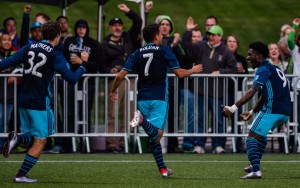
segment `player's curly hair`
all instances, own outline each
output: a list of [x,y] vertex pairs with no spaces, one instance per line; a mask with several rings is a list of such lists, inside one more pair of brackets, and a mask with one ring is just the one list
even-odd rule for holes
[[143,32],[143,36],[146,43],[153,42],[155,35],[159,34],[160,30],[159,32],[159,25],[157,24],[149,24],[151,25],[146,25],[148,26],[144,27]]
[[49,21],[44,24],[43,24],[42,28],[42,32],[43,38],[44,40],[48,40],[52,41],[54,40],[56,36],[61,34],[61,30],[60,26],[57,21]]

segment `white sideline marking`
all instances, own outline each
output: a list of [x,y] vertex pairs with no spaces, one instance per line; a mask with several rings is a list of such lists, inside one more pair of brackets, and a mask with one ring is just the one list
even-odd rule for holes
[[[46,161],[40,160],[42,161],[38,161],[38,163],[153,163],[156,161],[152,160],[151,161],[145,160],[138,160],[140,161],[133,160],[129,160],[111,161],[91,160],[70,160],[54,161],[44,160]],[[165,162],[170,163],[241,163],[250,162],[248,161],[199,161],[201,160],[191,161],[173,160],[165,160]],[[300,160],[293,160],[291,161],[260,161],[263,163],[300,163]],[[22,161],[0,161],[0,163],[20,163],[24,161]]]

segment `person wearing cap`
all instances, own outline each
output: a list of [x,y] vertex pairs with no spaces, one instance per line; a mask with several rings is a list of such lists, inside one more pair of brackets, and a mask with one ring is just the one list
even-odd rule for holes
[[[90,29],[87,20],[83,19],[79,19],[75,22],[74,31],[74,36],[69,37],[65,40],[63,50],[64,57],[69,61],[70,69],[74,71],[79,67],[82,61],[80,57],[81,52],[87,52],[89,55],[89,57],[86,68],[86,74],[95,74],[103,71],[101,69],[101,64],[105,63],[105,57],[103,53],[103,48],[101,44],[96,40],[90,37],[89,34]],[[68,85],[68,104],[67,109],[62,110],[67,110],[68,120],[68,132],[74,132],[75,124],[75,113],[77,113],[82,120],[82,111],[76,112],[74,111],[75,91],[75,87],[71,85]],[[88,97],[87,104],[88,108],[87,112],[88,130],[85,131],[90,130],[91,122],[91,110],[92,110],[95,91],[95,78],[89,78],[88,85]],[[71,152],[72,146],[71,138],[66,138],[66,140],[63,144],[62,149],[66,152]],[[78,90],[82,90],[83,88],[84,77],[78,81]],[[82,103],[78,103],[79,107],[78,109],[82,109]],[[80,152],[85,152],[85,150],[82,146],[82,151]]]
[[[125,4],[119,4],[118,9],[123,12],[132,21],[132,25],[128,31],[123,30],[124,23],[122,19],[118,17],[114,18],[109,21],[109,28],[110,34],[104,37],[103,41],[103,45],[105,53],[106,59],[107,59],[106,64],[103,64],[103,68],[106,73],[110,73],[115,74],[119,72],[123,67],[125,63],[129,56],[133,53],[136,48],[140,38],[141,33],[142,21],[141,17],[136,12],[131,9]],[[116,111],[116,106],[114,102],[110,101],[108,103],[108,132],[113,133],[117,130],[124,133],[124,127],[125,123],[122,119],[121,124],[115,125],[115,119],[118,118],[115,113]],[[123,138],[117,138],[111,137],[106,139],[107,143],[107,147],[106,147],[109,152],[120,152],[124,147],[124,142]],[[118,90],[118,107],[122,108],[121,112],[133,114],[124,109],[125,98],[126,94],[126,84],[124,80],[120,86]],[[109,89],[110,91],[113,83],[113,77],[109,81]],[[134,91],[134,84],[130,84],[132,86],[129,90]],[[121,113],[120,116],[123,117]],[[130,81],[133,82],[133,80]],[[133,104],[130,105],[133,106]]]
[[[180,35],[179,33],[175,33],[175,27],[173,22],[170,16],[166,15],[158,15],[155,19],[155,23],[159,24],[161,33],[162,33],[163,37],[163,39],[162,46],[166,46],[171,48],[177,59],[180,65],[181,66],[182,66],[184,59],[184,53],[180,43]],[[175,96],[179,96],[180,99],[180,90],[176,90],[175,87],[174,83],[174,79],[173,77],[169,77],[169,88],[168,86],[169,94],[169,105],[168,124],[169,124],[168,128],[168,132],[173,133],[174,133],[175,129],[174,127],[179,121],[179,116],[175,116]],[[169,137],[167,141],[163,137],[162,141],[163,153],[175,153],[179,152],[178,145],[178,138],[176,137]],[[180,79],[181,81],[184,79]]]
[[260,168],[260,162],[267,143],[267,136],[269,131],[273,130],[283,123],[287,123],[291,112],[291,100],[288,81],[283,72],[280,68],[272,64],[267,58],[269,53],[268,46],[261,41],[250,43],[249,47],[247,59],[251,64],[252,68],[257,70],[254,78],[252,87],[238,100],[231,106],[225,106],[223,109],[223,116],[226,117],[233,115],[236,110],[241,107],[253,98],[253,96],[258,92],[262,93],[252,110],[242,113],[240,116],[242,120],[247,121],[256,113],[258,113],[252,123],[250,131],[246,140],[247,148],[247,154],[251,165],[243,169],[249,174],[241,177],[241,179],[259,179],[263,177]]
[[42,40],[42,32],[41,30],[42,24],[39,22],[36,21],[32,23],[30,29],[31,38],[28,41],[29,44],[31,44],[39,42]]
[[[185,46],[187,54],[197,64],[202,64],[202,73],[207,74],[211,74],[215,75],[220,74],[234,74],[236,65],[236,59],[233,54],[226,46],[222,41],[223,33],[223,29],[218,25],[213,25],[206,33],[208,37],[208,41],[204,41],[200,43],[191,44],[191,37]],[[210,77],[212,78],[208,78],[208,82],[206,85],[202,77],[199,79],[198,102],[198,133],[204,133],[209,130],[206,130],[209,125],[205,125],[204,118],[203,114],[210,113],[214,120],[212,123],[212,127],[214,127],[215,133],[225,133],[226,131],[223,121],[222,114],[221,103],[222,105],[225,98],[223,84],[215,84],[216,82],[221,83],[225,80],[221,77],[217,78]],[[212,137],[212,153],[225,153],[226,137]],[[195,149],[194,149],[196,153],[205,153],[205,147],[206,137],[198,137],[195,142]],[[207,97],[208,99],[207,103],[208,105],[208,112],[204,110],[207,108],[204,104]],[[185,31],[189,33],[192,31]]]

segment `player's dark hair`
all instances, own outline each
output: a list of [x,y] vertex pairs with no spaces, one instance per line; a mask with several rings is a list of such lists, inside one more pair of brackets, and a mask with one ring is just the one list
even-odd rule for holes
[[157,24],[151,24],[146,26],[145,26],[143,30],[143,36],[146,43],[153,42],[154,40],[155,35],[159,34],[160,30],[159,32],[159,25]]
[[250,48],[259,53],[264,57],[262,58],[267,58],[269,54],[269,50],[267,45],[259,41],[255,42],[254,42],[249,45],[249,49]]
[[43,38],[44,40],[48,40],[52,41],[54,40],[56,36],[61,34],[61,30],[60,26],[57,21],[49,21],[44,24],[43,24],[42,28],[42,32]]

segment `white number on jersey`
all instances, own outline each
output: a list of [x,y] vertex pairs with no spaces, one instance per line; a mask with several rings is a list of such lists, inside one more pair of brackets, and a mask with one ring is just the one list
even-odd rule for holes
[[281,69],[277,68],[276,69],[277,73],[280,79],[282,79],[283,83],[283,87],[286,87],[287,83],[287,80],[284,74]]
[[43,76],[42,73],[38,72],[37,69],[45,64],[47,60],[47,58],[44,54],[40,52],[38,53],[38,57],[41,57],[42,59],[42,60],[35,64],[34,63],[35,53],[33,51],[29,51],[28,54],[30,57],[28,61],[28,62],[30,65],[30,67],[23,72],[26,74],[31,74],[38,77],[42,77]]
[[143,58],[148,58],[145,68],[144,73],[145,76],[148,76],[149,74],[149,68],[151,63],[153,59],[153,53],[146,53],[148,54],[143,54]]

